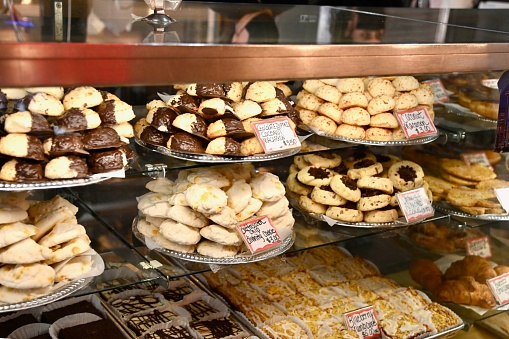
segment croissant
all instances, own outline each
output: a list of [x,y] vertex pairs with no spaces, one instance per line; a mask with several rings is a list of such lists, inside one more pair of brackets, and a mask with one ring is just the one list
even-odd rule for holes
[[494,268],[494,269],[497,274],[497,275],[501,275],[509,272],[509,266],[501,265],[499,265]]
[[451,302],[476,306],[484,308],[492,308],[497,304],[491,291],[487,285],[479,283],[472,276],[463,276],[456,280],[446,280],[434,291],[435,295],[441,302]]
[[444,280],[456,280],[463,276],[472,276],[477,282],[481,283],[485,283],[487,279],[490,279],[497,276],[497,274],[488,261],[482,257],[473,255],[469,255],[458,261],[452,263],[450,267],[446,271],[444,274]]
[[413,280],[426,289],[430,291],[435,291],[437,287],[441,285],[443,281],[443,277],[442,273],[436,264],[432,260],[426,259],[415,259],[410,265],[409,269],[409,273]]

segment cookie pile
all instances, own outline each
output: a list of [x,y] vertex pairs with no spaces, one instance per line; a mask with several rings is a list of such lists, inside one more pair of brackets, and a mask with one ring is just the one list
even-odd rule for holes
[[303,84],[303,88],[297,95],[297,104],[296,109],[302,122],[308,126],[316,128],[325,133],[347,138],[377,141],[388,141],[405,139],[406,137],[393,112],[421,107],[426,109],[432,119],[434,115],[433,108],[434,97],[432,88],[428,84],[422,83],[412,76],[396,76],[398,77],[353,78],[306,80]]
[[78,224],[75,215],[79,209],[67,200],[57,195],[53,199],[32,203],[27,202],[25,193],[8,193],[2,196],[0,207],[0,303],[15,303],[29,300],[50,292],[55,283],[72,280],[90,271],[93,263],[91,255],[80,255],[90,249],[90,241],[83,226]]
[[112,94],[89,86],[81,86],[64,91],[63,87],[40,87],[36,88],[0,89],[0,111],[7,112],[2,117],[2,131],[6,134],[0,138],[0,153],[7,158],[2,164],[0,171],[0,180],[11,181],[35,181],[47,179],[67,179],[85,177],[91,174],[123,169],[127,163],[127,159],[132,157],[133,153],[127,146],[130,137],[134,137],[134,130],[129,121],[135,117],[132,107]]
[[292,103],[287,97],[291,95],[292,91],[285,83],[260,81],[247,84],[238,82],[222,84],[188,84],[174,85],[178,92],[169,99],[166,103],[161,100],[155,100],[146,104],[148,114],[136,124],[135,129],[137,138],[150,144],[185,153],[208,154],[222,156],[248,156],[264,153],[263,149],[254,133],[251,123],[262,119],[288,116],[291,120],[293,128],[297,119]]
[[256,173],[251,164],[234,164],[181,171],[174,182],[163,177],[149,182],[146,187],[152,191],[138,198],[138,207],[140,214],[138,225],[139,232],[153,240],[159,247],[183,253],[195,253],[216,258],[235,256],[237,253],[247,251],[241,237],[236,228],[237,224],[259,216],[268,216],[282,239],[292,234],[294,220],[285,195],[285,188],[276,175],[266,172]]
[[320,152],[301,156],[295,156],[286,182],[288,190],[298,195],[298,203],[301,208],[308,212],[327,216],[333,219],[345,222],[354,222],[381,223],[393,222],[401,213],[395,193],[425,187],[430,200],[432,195],[424,178],[424,172],[418,164],[390,155],[377,155],[367,152],[355,153],[349,156],[342,156],[337,153]]
[[474,215],[493,214],[503,214],[505,212],[497,198],[494,189],[498,188],[509,187],[509,182],[504,180],[496,179],[496,173],[491,169],[480,164],[475,163],[468,165],[461,159],[440,158],[439,169],[439,176],[431,175],[426,175],[425,178],[429,185],[430,189],[433,193],[434,201],[447,201],[463,212]]

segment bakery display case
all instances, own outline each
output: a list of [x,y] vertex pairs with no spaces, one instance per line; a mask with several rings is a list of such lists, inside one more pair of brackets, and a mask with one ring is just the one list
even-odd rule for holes
[[[319,159],[353,159],[362,152],[379,159],[390,156],[420,164],[425,170],[421,176],[442,176],[448,157],[494,149],[497,117],[481,108],[492,109],[493,92],[483,102],[483,91],[456,90],[463,80],[482,89],[482,80],[496,80],[509,64],[509,27],[494,24],[507,13],[489,10],[445,10],[390,8],[368,12],[326,6],[221,4],[184,1],[175,9],[164,12],[177,22],[160,24],[141,19],[154,12],[144,1],[15,2],[1,17],[0,42],[2,47],[0,89],[46,87],[81,88],[86,85],[116,96],[133,107],[132,125],[149,115],[148,103],[190,91],[188,84],[263,83],[276,88],[282,82],[290,91],[288,103],[304,107],[300,91],[319,94],[309,86],[314,81],[339,89],[336,79],[382,79],[386,81],[416,79],[421,83],[441,78],[450,100],[431,104],[437,133],[422,139],[372,140],[337,136],[320,132],[321,125],[305,124],[296,129],[303,147],[277,155],[243,154],[206,156],[152,147],[138,136],[130,138],[129,147],[136,152],[122,177],[103,178],[86,182],[48,182],[44,184],[2,183],[2,191],[31,191],[31,200],[49,200],[59,195],[79,208],[75,218],[83,225],[94,249],[104,262],[104,272],[69,291],[73,297],[100,298],[107,314],[119,325],[126,337],[139,337],[153,325],[145,314],[128,315],[122,305],[128,298],[155,299],[152,309],[172,304],[164,292],[183,286],[190,291],[201,290],[177,305],[163,318],[166,323],[178,315],[189,319],[170,325],[194,332],[188,326],[202,317],[193,318],[195,303],[209,304],[212,314],[232,311],[227,319],[240,327],[238,336],[276,337],[280,327],[288,326],[302,337],[351,337],[341,316],[331,317],[315,329],[324,302],[308,291],[333,286],[331,312],[339,314],[362,308],[397,290],[404,298],[409,293],[422,303],[404,312],[385,303],[376,303],[376,312],[385,311],[381,324],[386,337],[402,338],[410,335],[390,326],[391,320],[402,319],[415,328],[415,333],[427,337],[450,336],[482,319],[487,320],[504,312],[507,305],[481,304],[482,308],[464,307],[465,299],[441,299],[417,282],[408,269],[418,260],[427,260],[446,272],[452,262],[470,255],[465,248],[470,240],[489,237],[491,265],[507,266],[507,214],[489,197],[478,196],[475,205],[447,204],[444,193],[426,179],[430,193],[445,200],[435,202],[434,213],[424,221],[410,222],[397,213],[381,227],[379,219],[330,221],[321,210],[303,209],[306,193],[291,197],[290,178],[301,160],[315,166]],[[174,183],[188,175],[213,176],[216,167],[247,164],[260,173],[269,173],[286,185],[287,203],[283,210],[292,209],[292,228],[281,249],[258,257],[237,256],[230,260],[172,250],[161,251],[140,229],[139,203],[145,195],[158,192],[149,190],[153,181],[169,179]],[[262,9],[269,10],[278,29],[276,42],[231,43],[231,35],[241,15]],[[352,40],[343,31],[352,14],[371,18],[371,24],[384,28],[382,38],[375,44]],[[258,194],[268,201],[281,201],[277,188],[259,185]],[[417,311],[425,309],[430,314],[446,314],[440,323],[435,319],[423,327]],[[506,160],[502,157],[494,167],[498,179],[507,179]],[[360,274],[345,275],[350,260],[359,260]],[[243,297],[261,302],[261,312],[242,305]],[[42,304],[29,304],[4,310],[36,309],[56,300],[48,300]],[[469,182],[460,196],[480,189]],[[361,279],[375,291],[360,289],[355,283]],[[278,290],[282,285],[296,292],[290,296]],[[308,311],[291,307],[293,302],[309,306]],[[211,300],[211,296],[227,302],[229,309]],[[241,280],[249,281],[249,292],[241,289]],[[230,183],[217,189],[227,195]],[[215,215],[200,205],[202,215]],[[248,187],[258,177],[245,178]],[[466,107],[467,100],[482,102]],[[272,313],[273,323],[262,318]],[[455,313],[443,310],[437,300]],[[240,86],[241,100],[248,98]],[[378,290],[381,279],[386,289]],[[398,88],[398,94],[412,91]],[[179,219],[175,208],[172,219]],[[68,299],[68,294],[54,297]]]

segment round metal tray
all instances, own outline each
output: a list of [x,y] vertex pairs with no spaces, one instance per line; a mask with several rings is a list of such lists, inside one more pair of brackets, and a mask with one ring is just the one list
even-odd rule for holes
[[3,303],[0,303],[0,313],[7,312],[11,312],[23,310],[32,308],[44,305],[54,302],[70,295],[87,286],[92,279],[92,277],[88,277],[72,281],[46,295],[27,301],[16,303],[7,304]]
[[[264,260],[281,255],[289,249],[293,244],[295,240],[295,235],[293,232],[292,235],[284,239],[281,245],[273,249],[261,253],[255,254],[245,253],[247,254],[239,254],[233,257],[221,258],[215,258],[202,255],[198,253],[183,253],[162,248],[156,248],[153,250],[165,255],[176,258],[189,261],[210,264],[222,264],[220,265],[235,264],[250,263]],[[145,236],[138,231],[137,226],[139,220],[137,216],[133,221],[132,228],[134,236],[143,243],[145,244]]]
[[147,149],[173,158],[204,163],[226,163],[257,162],[274,160],[291,156],[296,154],[300,151],[300,147],[280,152],[264,154],[258,154],[251,156],[220,156],[207,154],[187,153],[175,151],[162,146],[157,146],[149,144],[135,137],[135,141],[138,145]]
[[490,214],[474,215],[459,211],[450,203],[444,201],[440,201],[433,204],[434,208],[439,211],[453,216],[464,218],[480,220],[503,221],[509,220],[509,214]]
[[70,187],[83,186],[89,185],[97,183],[110,179],[109,177],[86,177],[88,178],[67,179],[46,181],[34,182],[14,182],[0,181],[0,191],[27,190],[45,189],[60,188]]

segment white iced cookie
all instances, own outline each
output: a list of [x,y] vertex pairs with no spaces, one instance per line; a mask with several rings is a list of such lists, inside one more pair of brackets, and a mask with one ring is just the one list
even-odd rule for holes
[[188,206],[187,202],[185,198],[185,194],[183,193],[177,193],[170,196],[168,202],[172,205]]
[[225,187],[230,185],[230,181],[224,176],[213,168],[203,168],[191,173],[187,177],[187,181],[194,184],[206,184],[221,188]]
[[215,223],[219,225],[227,228],[234,229],[236,226],[238,222],[237,218],[236,213],[233,209],[228,206],[225,206],[219,213],[207,215],[207,217]]
[[196,247],[193,243],[193,245],[183,245],[169,240],[164,237],[160,234],[159,234],[153,238],[156,244],[162,248],[183,253],[192,253],[194,252]]
[[201,236],[211,241],[219,243],[223,245],[238,246],[242,244],[242,240],[238,232],[234,229],[230,229],[217,225],[210,225],[203,228],[200,231]]
[[46,263],[51,264],[59,262],[73,257],[77,255],[85,252],[90,249],[90,240],[87,235],[81,235],[67,242],[61,244],[50,256],[46,261]]
[[76,279],[85,274],[91,271],[93,263],[92,256],[88,255],[82,255],[69,259],[65,264],[61,265],[55,264],[54,267],[56,273],[55,276],[55,282],[59,282],[64,281]]
[[250,183],[252,190],[253,197],[260,200],[265,201],[276,201],[282,198],[285,194],[285,189],[283,185],[277,176],[271,173],[265,172],[256,174]]
[[49,258],[52,252],[49,248],[40,245],[30,238],[28,238],[8,246],[0,249],[0,262],[7,264],[23,264],[39,262]]
[[189,207],[178,205],[173,205],[168,211],[168,216],[172,219],[183,224],[193,227],[198,228],[206,227],[209,223],[207,218],[202,214],[195,211]]
[[216,258],[231,257],[235,256],[238,252],[238,246],[232,246],[224,245],[214,242],[208,240],[204,240],[199,243],[196,250],[202,255]]
[[2,248],[27,238],[37,233],[37,229],[34,225],[26,224],[19,222],[4,224],[0,225],[0,248]]
[[254,216],[256,212],[258,212],[261,207],[263,203],[261,200],[255,198],[251,198],[248,205],[241,211],[236,215],[239,222],[243,221]]
[[264,216],[265,215],[272,219],[274,219],[280,217],[285,214],[288,209],[289,203],[288,199],[286,197],[282,197],[282,198],[276,201],[271,202],[267,201],[263,203],[261,208],[256,213],[256,215],[260,216]]
[[227,205],[234,210],[235,213],[239,213],[242,210],[248,205],[250,200],[252,196],[252,191],[251,186],[243,179],[235,180],[231,186],[226,192],[228,199]]
[[55,270],[50,266],[39,263],[32,263],[34,264],[16,265],[5,265],[0,268],[0,284],[10,288],[27,289],[48,287],[46,286],[52,286],[55,280]]
[[192,184],[185,192],[186,200],[189,206],[196,211],[205,214],[212,214],[219,213],[223,207],[227,206],[227,196],[225,192],[218,187],[207,184]]
[[71,240],[76,237],[86,234],[86,230],[83,226],[79,224],[65,223],[59,223],[53,227],[53,229],[49,233],[39,240],[39,244],[50,248],[54,246]]
[[293,226],[295,222],[295,220],[291,212],[288,208],[283,215],[277,218],[271,220],[274,226],[274,227],[281,238],[281,239],[285,239],[292,234],[293,230]]
[[142,234],[147,237],[152,238],[158,235],[159,233],[159,227],[154,224],[143,218],[138,219],[137,227],[138,231]]
[[201,236],[198,229],[182,224],[170,219],[169,219],[162,223],[159,229],[161,235],[168,240],[183,245],[193,245],[197,244],[201,240]]
[[147,189],[151,191],[156,193],[171,194],[173,193],[173,188],[176,184],[174,182],[166,178],[161,177],[154,180],[148,182],[145,186]]

